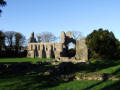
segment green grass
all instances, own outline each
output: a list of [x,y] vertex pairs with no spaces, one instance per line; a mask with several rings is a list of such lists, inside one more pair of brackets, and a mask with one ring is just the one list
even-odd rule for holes
[[10,77],[6,79],[2,78],[4,79],[0,79],[0,82],[3,82],[1,83],[0,84],[0,88],[1,90],[5,89],[6,90],[10,90],[8,89],[15,90],[24,90],[22,89],[27,90],[35,90],[39,89],[42,90],[40,89],[45,90],[82,90],[91,86],[92,85],[96,84],[97,83],[101,81],[75,81],[60,83],[62,82],[55,82],[45,81],[38,78],[40,77],[32,76],[19,76],[17,77]]
[[[101,69],[96,70],[98,69],[96,69],[95,73],[104,73],[113,74],[117,74],[120,70],[120,60],[115,60],[117,61],[114,60],[110,61],[105,61],[107,62],[101,61],[103,63],[99,64],[102,65],[98,67],[101,67]],[[102,67],[103,67],[104,68],[102,68]]]
[[2,62],[6,63],[13,62],[28,62],[35,63],[41,61],[45,61],[54,60],[54,58],[41,58],[43,59],[38,58],[32,59],[34,58],[0,58],[0,63],[4,63]]
[[120,69],[120,65],[116,65],[116,66],[109,67],[96,72],[94,73],[106,73],[111,74]]
[[[0,90],[119,90],[120,88],[120,81],[113,81],[109,80],[103,81],[95,80],[97,81],[92,80],[88,80],[74,81],[70,81],[66,82],[64,81],[52,80],[54,79],[54,75],[53,77],[49,76],[46,76],[43,74],[45,71],[52,70],[54,66],[52,65],[46,65],[44,66],[33,68],[27,71],[28,70],[26,70],[21,73],[17,73],[11,72],[13,73],[7,72],[6,72],[0,75]],[[90,63],[92,64],[77,64],[75,65],[77,68],[74,73],[82,72],[83,73],[106,73],[116,75],[119,77],[120,77],[120,60],[112,60],[110,61],[94,61]],[[54,59],[40,59],[22,58],[1,58],[0,61],[0,63],[4,63],[25,62],[30,62],[35,63],[39,61],[43,61],[52,60]],[[28,75],[25,73],[31,72],[34,71],[38,73],[34,74],[28,74]]]
[[[41,79],[40,77],[36,76],[20,76],[16,77],[12,76],[11,77],[5,78],[0,79],[0,82],[3,82],[1,83],[0,84],[0,90],[103,90],[101,89],[106,90],[106,87],[109,90],[119,90],[119,88],[117,85],[120,85],[120,81],[113,81],[107,80],[109,81],[100,81],[96,80],[98,81],[88,80],[75,81],[65,82],[60,82],[56,81],[52,82],[54,81],[51,82],[47,77],[48,80],[44,79],[45,78]],[[110,86],[114,85],[115,83],[116,87],[112,87]],[[116,88],[117,86],[118,88]]]

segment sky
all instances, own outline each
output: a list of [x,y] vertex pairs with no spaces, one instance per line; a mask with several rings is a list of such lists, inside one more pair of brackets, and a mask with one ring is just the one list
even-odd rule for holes
[[93,30],[101,28],[106,29],[113,32],[118,39],[120,40],[120,0],[5,0],[7,1],[7,5],[6,6],[2,8],[3,12],[0,18],[0,30],[7,31],[14,31],[23,33],[29,39],[31,32],[35,32],[35,34],[48,31],[53,33],[57,36],[59,36],[62,30],[63,31],[79,31],[84,35],[82,36],[86,36],[92,32]]

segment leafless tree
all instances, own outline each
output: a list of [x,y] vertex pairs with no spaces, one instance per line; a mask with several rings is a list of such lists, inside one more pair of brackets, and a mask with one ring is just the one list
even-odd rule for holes
[[18,32],[16,32],[15,35],[15,49],[17,54],[20,49],[21,51],[21,48],[25,42],[25,36],[22,34]]
[[1,50],[5,45],[5,36],[4,31],[3,33],[0,29],[0,52]]
[[80,39],[84,38],[81,32],[79,31],[71,31],[71,36],[74,38],[72,39],[78,40],[82,40]]
[[49,32],[43,32],[37,35],[38,42],[54,42],[57,38],[53,33]]
[[37,35],[37,38],[38,42],[41,42],[41,34]]
[[6,33],[5,31],[6,40],[6,44],[7,42],[8,46],[12,47],[13,45],[14,40],[13,42],[14,36],[16,32],[12,31],[7,31]]
[[18,47],[23,45],[25,41],[25,36],[22,34],[18,32],[16,32],[15,35],[15,46],[17,46]]

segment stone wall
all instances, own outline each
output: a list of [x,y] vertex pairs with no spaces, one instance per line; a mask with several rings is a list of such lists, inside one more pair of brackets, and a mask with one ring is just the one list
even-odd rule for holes
[[77,40],[76,43],[76,56],[75,56],[77,60],[89,61],[88,60],[88,49],[86,44],[86,40],[84,39],[80,40]]
[[74,76],[74,80],[120,80],[117,76],[109,74],[101,73],[103,74],[90,73],[79,73]]
[[[72,32],[61,32],[61,42],[59,43],[40,43],[36,42],[36,40],[34,36],[34,33],[31,34],[30,40],[28,44],[28,52],[27,56],[31,58],[52,58],[61,59],[62,61],[66,60],[64,61],[70,61],[75,60],[79,61],[84,62],[88,61],[88,51],[87,46],[85,40],[85,39],[80,40],[76,40],[72,38],[71,33]],[[67,54],[69,53],[68,46],[69,43],[74,43],[75,45],[75,50],[76,52],[74,57],[73,55],[71,59],[70,56]]]
[[28,55],[27,56],[31,58],[55,58],[53,57],[58,58],[60,57],[60,52],[61,54],[63,47],[62,49],[63,44],[61,43],[28,43]]

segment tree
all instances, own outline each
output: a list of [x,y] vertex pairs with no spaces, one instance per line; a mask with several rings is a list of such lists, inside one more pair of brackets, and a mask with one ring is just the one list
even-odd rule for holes
[[57,38],[53,33],[49,32],[44,32],[40,33],[38,36],[37,34],[38,42],[52,42],[56,40]]
[[40,33],[37,37],[39,44],[41,41],[41,36]]
[[[7,5],[6,4],[6,1],[2,0],[0,0],[0,7],[3,6]],[[2,12],[1,8],[0,10],[0,14]]]
[[118,42],[119,42],[115,37],[113,33],[114,32],[109,32],[108,30],[98,29],[100,30],[95,30],[90,34],[87,36],[86,41],[88,47],[90,52],[91,52],[91,57],[96,58],[100,57],[101,58],[110,58],[108,59],[113,58],[114,58],[118,47]]
[[18,32],[16,32],[15,35],[15,46],[17,46],[18,47],[23,45],[25,41],[25,36]]
[[25,36],[18,32],[16,32],[15,35],[15,49],[16,53],[19,53],[19,50],[21,50],[21,48],[25,41]]
[[14,36],[16,32],[12,31],[7,31],[6,33],[5,31],[6,40],[6,44],[7,42],[8,46],[12,48],[14,42],[13,38],[14,40]]
[[77,40],[81,40],[83,37],[82,33],[79,31],[71,31],[71,35],[73,39]]
[[0,52],[2,49],[3,48],[5,47],[5,36],[4,31],[3,33],[0,29]]

